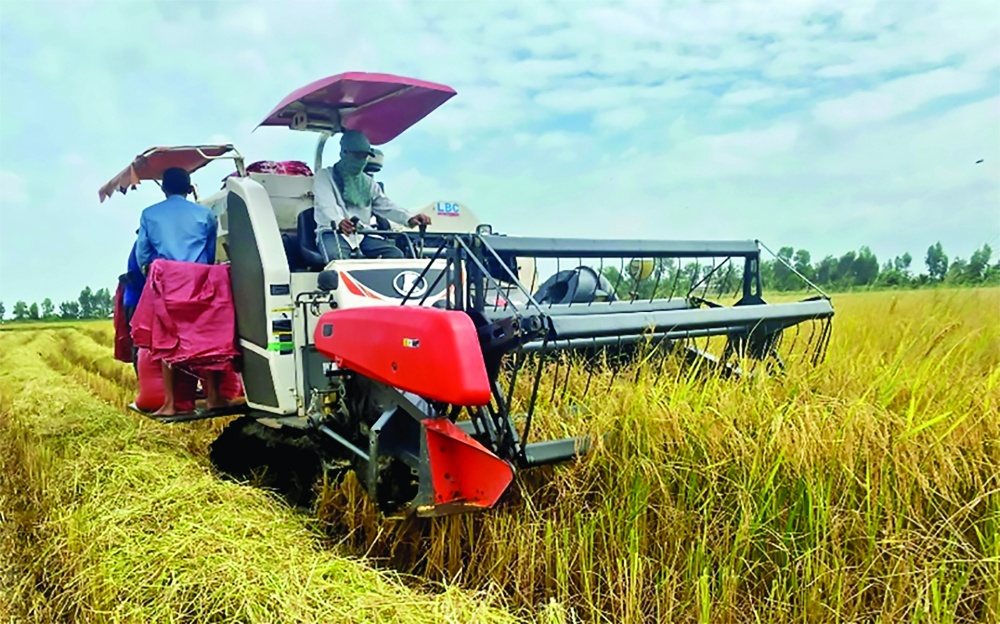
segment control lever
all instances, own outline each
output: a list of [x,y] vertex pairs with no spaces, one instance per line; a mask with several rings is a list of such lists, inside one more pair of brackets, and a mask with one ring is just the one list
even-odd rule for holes
[[424,239],[427,227],[427,224],[423,222],[418,223],[419,239],[418,238],[419,245],[419,253],[418,257],[423,257],[424,253]]

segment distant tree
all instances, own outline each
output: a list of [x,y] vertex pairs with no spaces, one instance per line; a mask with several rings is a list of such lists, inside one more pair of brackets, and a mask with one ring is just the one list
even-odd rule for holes
[[831,276],[831,282],[835,284],[840,283],[844,285],[849,285],[853,280],[853,266],[857,256],[856,252],[850,251],[839,258],[836,266]]
[[80,318],[93,318],[94,314],[94,309],[93,292],[89,286],[82,290],[78,298],[80,309]]
[[935,281],[939,281],[943,280],[948,270],[949,266],[948,258],[943,251],[942,244],[938,242],[928,248],[925,263],[928,269],[928,273],[931,279]]
[[33,302],[30,306],[28,316],[32,320],[39,320],[39,309],[38,304]]
[[681,284],[689,288],[694,286],[699,281],[703,275],[708,270],[696,261],[692,261],[687,264],[681,269],[679,279]]
[[876,256],[867,246],[863,246],[859,251],[852,266],[853,280],[855,285],[870,285],[874,284],[878,276],[879,270],[879,264]]
[[[633,299],[649,299],[653,297],[668,297],[673,286],[673,273],[676,273],[676,269],[671,270],[666,261],[662,259],[654,259],[652,274],[642,279],[641,275],[630,270],[628,263],[623,264],[621,269],[613,266],[605,266],[601,272],[617,298],[626,300]],[[678,284],[677,289],[682,287]]]
[[989,261],[991,257],[992,250],[988,244],[984,244],[982,248],[975,251],[970,258],[969,262],[966,269],[966,282],[975,284],[982,283],[986,278],[989,268]]
[[774,273],[774,267],[776,263],[774,260],[766,261],[761,260],[758,267],[760,278],[765,288],[776,288],[776,281]]
[[54,315],[54,306],[50,298],[46,297],[43,301],[41,305],[41,315],[43,319],[51,319]]
[[59,309],[59,317],[67,320],[78,319],[80,315],[80,307],[78,301],[68,301],[60,304]]
[[29,312],[29,308],[27,304],[23,301],[19,301],[15,303],[15,304],[12,312],[14,316],[14,320],[25,320],[28,316]]
[[811,255],[806,249],[800,249],[795,252],[793,259],[793,265],[797,271],[808,279],[813,280],[815,276],[814,275],[811,263]]
[[798,281],[789,265],[793,264],[794,247],[781,247],[773,260],[761,261],[759,268],[760,276],[765,288],[777,290],[789,290],[797,285]]
[[829,285],[832,281],[838,264],[836,259],[832,256],[827,256],[815,266],[815,276],[816,282],[820,285]]
[[113,312],[113,301],[110,292],[107,288],[102,288],[95,292],[92,299],[93,315],[94,318],[106,318]]
[[944,277],[943,282],[950,285],[962,285],[968,283],[968,262],[961,258],[955,258],[950,264]]
[[987,269],[984,279],[984,283],[993,285],[1000,284],[1000,260],[994,265]]
[[732,293],[741,288],[743,272],[743,269],[735,263],[729,263],[729,265],[720,269],[716,272],[711,280],[710,289],[717,297],[727,293]]
[[894,288],[907,286],[910,281],[904,273],[891,266],[891,262],[887,262],[885,267],[879,273],[876,285],[882,287],[892,287]]
[[901,256],[897,256],[893,261],[893,268],[898,271],[905,273],[909,271],[912,261],[912,256],[907,252]]
[[6,310],[4,305],[2,301],[0,301],[0,321],[4,318]]

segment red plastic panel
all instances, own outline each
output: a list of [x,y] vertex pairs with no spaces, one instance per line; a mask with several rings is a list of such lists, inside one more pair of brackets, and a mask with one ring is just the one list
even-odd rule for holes
[[422,420],[426,430],[428,453],[434,493],[434,505],[461,504],[465,506],[488,508],[494,506],[514,478],[512,467],[469,436],[451,421],[443,418]]
[[431,399],[462,406],[480,406],[488,403],[491,395],[489,382],[475,326],[464,312],[418,307],[387,306],[328,311],[321,317],[314,336],[317,350],[341,366],[381,382]]

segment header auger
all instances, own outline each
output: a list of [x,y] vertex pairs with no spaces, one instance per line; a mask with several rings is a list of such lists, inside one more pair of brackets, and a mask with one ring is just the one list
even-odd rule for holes
[[[299,490],[306,490],[318,472],[352,470],[382,512],[434,516],[490,508],[500,500],[518,470],[573,460],[591,447],[586,436],[536,441],[539,418],[558,418],[565,401],[583,401],[603,384],[632,382],[619,371],[641,355],[652,368],[672,357],[728,375],[750,374],[758,366],[773,369],[819,361],[829,340],[833,308],[825,294],[788,304],[763,301],[759,245],[754,241],[581,240],[497,235],[459,203],[441,202],[424,209],[437,218],[427,230],[360,230],[397,241],[406,258],[379,261],[352,257],[318,264],[312,244],[311,176],[259,173],[240,166],[220,193],[202,200],[220,215],[220,240],[229,269],[237,327],[240,371],[246,398],[243,417],[230,424],[213,446],[213,458],[224,471],[245,474],[252,465],[282,462],[304,466]],[[378,74],[347,74],[318,81],[284,99],[264,124],[321,132],[316,164],[329,134],[346,128],[366,130],[374,145],[391,139],[455,94],[445,86]],[[216,417],[213,412],[196,412],[173,419],[177,421]]]

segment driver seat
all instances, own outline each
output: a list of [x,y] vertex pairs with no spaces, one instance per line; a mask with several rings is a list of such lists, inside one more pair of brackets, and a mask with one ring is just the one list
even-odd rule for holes
[[[311,207],[299,213],[296,226],[296,234],[300,255],[305,265],[309,270],[322,271],[327,264],[316,244],[316,233],[315,208]],[[391,226],[385,218],[375,215],[376,229],[389,230]],[[351,253],[350,258],[361,258],[360,250],[355,250]]]
[[311,270],[321,271],[326,265],[323,255],[318,249],[316,243],[316,232],[315,209],[311,207],[298,214],[296,227],[299,250],[303,261],[307,268]]

